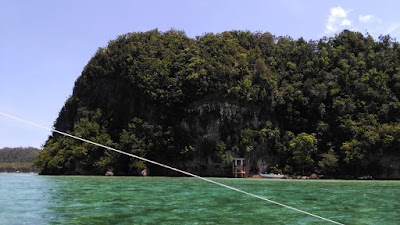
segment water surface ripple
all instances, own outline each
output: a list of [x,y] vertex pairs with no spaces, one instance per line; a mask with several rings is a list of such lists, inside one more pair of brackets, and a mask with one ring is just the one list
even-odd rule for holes
[[[193,178],[144,177],[108,177],[86,176],[39,176],[35,174],[0,174],[0,224],[329,224],[329,223],[240,193]],[[289,180],[243,179],[213,178],[213,180],[319,215],[346,224],[400,224],[400,181],[354,181],[332,180]]]

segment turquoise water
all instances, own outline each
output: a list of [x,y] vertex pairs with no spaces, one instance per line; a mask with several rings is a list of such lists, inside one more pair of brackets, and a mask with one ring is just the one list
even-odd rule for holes
[[[236,192],[193,178],[137,177],[56,176],[39,176],[35,174],[0,174],[0,224],[331,224],[318,219]],[[319,215],[346,224],[400,224],[400,181],[352,181],[330,180],[286,180],[213,178],[213,180]]]

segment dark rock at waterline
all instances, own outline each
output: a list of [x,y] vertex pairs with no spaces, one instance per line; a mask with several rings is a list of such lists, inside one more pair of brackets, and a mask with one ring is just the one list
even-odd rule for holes
[[105,176],[114,176],[114,173],[111,171],[107,171],[105,174]]

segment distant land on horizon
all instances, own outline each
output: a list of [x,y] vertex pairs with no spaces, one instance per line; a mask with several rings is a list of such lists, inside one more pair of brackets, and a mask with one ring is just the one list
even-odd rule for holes
[[33,162],[38,155],[39,155],[40,149],[32,147],[21,147],[11,148],[5,147],[0,149],[0,172],[38,172],[38,170],[33,166]]

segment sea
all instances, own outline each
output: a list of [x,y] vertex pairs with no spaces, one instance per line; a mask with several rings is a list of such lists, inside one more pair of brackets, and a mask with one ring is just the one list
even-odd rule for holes
[[[36,174],[12,173],[0,173],[0,224],[146,224],[332,224],[332,223],[247,195],[195,178],[183,177],[120,177],[90,176],[40,176]],[[213,180],[316,215],[344,224],[400,224],[400,181],[350,180],[290,180],[227,178],[210,178]]]

